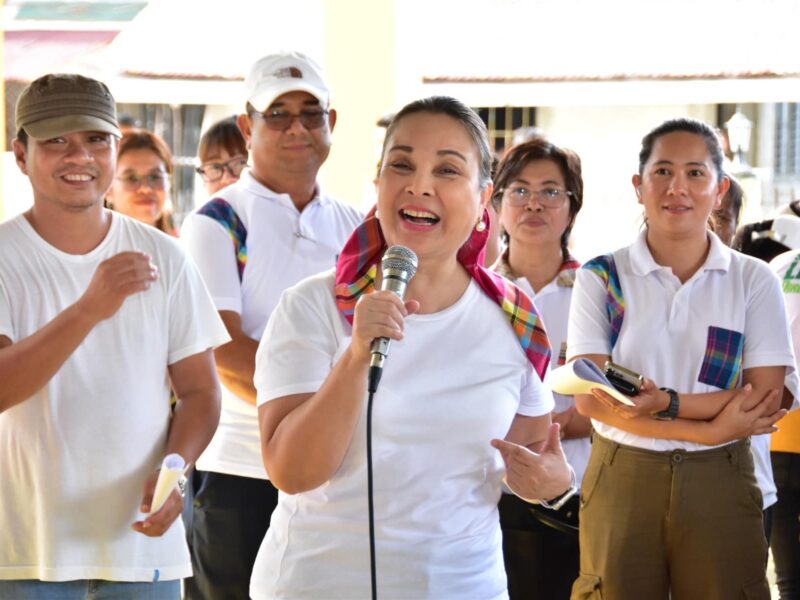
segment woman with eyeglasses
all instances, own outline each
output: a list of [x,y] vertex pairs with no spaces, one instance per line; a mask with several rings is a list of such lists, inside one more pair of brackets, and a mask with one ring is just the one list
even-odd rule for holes
[[247,167],[248,152],[245,140],[236,123],[236,115],[221,120],[212,125],[202,136],[199,143],[198,156],[201,164],[196,170],[204,182],[208,196],[213,196],[216,192],[238,180],[243,169]]
[[604,597],[621,600],[770,599],[766,574],[767,548],[762,519],[762,495],[756,483],[748,436],[769,432],[797,390],[797,377],[779,282],[765,263],[731,250],[706,228],[710,216],[730,186],[722,170],[722,152],[715,130],[700,121],[683,118],[663,122],[643,138],[633,188],[644,211],[646,227],[632,244],[585,263],[577,274],[569,316],[568,359],[586,358],[602,369],[607,359],[646,377],[630,407],[596,389],[589,395],[576,395],[577,410],[591,418],[595,431],[589,460],[582,483],[580,515],[580,575],[573,588],[573,600]]
[[[530,296],[542,316],[552,350],[551,368],[565,363],[568,315],[576,269],[581,265],[570,255],[568,248],[570,233],[583,202],[583,184],[580,158],[574,152],[554,145],[540,135],[511,149],[498,166],[495,175],[492,203],[499,217],[506,249],[492,269],[512,281]],[[578,523],[578,496],[572,496],[556,511],[530,504],[512,494],[503,494],[499,504],[500,521],[503,532],[503,551],[511,599],[545,598],[549,600],[567,599],[579,569]],[[551,419],[560,423],[564,452],[580,483],[589,455],[590,421],[576,412],[573,398],[554,394],[556,405]]]
[[123,135],[118,148],[115,178],[106,196],[106,203],[109,208],[147,224],[153,226],[170,235],[177,235],[169,210],[165,207],[170,178],[173,168],[171,152],[165,142],[154,133],[144,130],[134,130]]

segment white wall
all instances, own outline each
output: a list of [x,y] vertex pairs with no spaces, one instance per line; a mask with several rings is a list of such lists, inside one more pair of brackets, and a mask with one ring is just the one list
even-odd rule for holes
[[12,152],[1,152],[0,157],[0,221],[7,220],[26,210],[32,205],[33,198],[30,183],[27,177],[19,171]]

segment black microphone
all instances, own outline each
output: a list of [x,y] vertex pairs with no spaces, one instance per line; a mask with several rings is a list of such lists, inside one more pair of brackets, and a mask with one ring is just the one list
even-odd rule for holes
[[[407,286],[417,269],[418,262],[416,254],[411,250],[402,246],[396,245],[388,248],[383,257],[381,263],[382,280],[380,289],[391,291],[403,300]],[[374,339],[371,346],[372,355],[369,369],[368,382],[368,391],[372,393],[376,392],[382,373],[384,362],[388,354],[391,339],[384,337]]]

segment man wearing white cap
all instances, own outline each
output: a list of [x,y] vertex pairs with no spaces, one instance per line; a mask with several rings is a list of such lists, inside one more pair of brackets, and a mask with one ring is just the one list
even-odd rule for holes
[[277,491],[270,483],[262,462],[253,376],[256,350],[268,320],[283,291],[308,276],[333,267],[341,247],[362,217],[356,210],[324,194],[316,175],[329,154],[336,113],[330,106],[329,91],[318,65],[302,53],[288,52],[263,57],[254,64],[245,82],[247,93],[246,113],[238,117],[238,124],[250,148],[252,168],[243,172],[239,181],[221,190],[184,222],[181,238],[197,263],[233,341],[215,350],[217,366],[223,385],[222,415],[216,435],[198,462],[193,482],[194,497],[186,512],[195,578],[186,583],[186,598],[247,598],[252,566],[277,501]]

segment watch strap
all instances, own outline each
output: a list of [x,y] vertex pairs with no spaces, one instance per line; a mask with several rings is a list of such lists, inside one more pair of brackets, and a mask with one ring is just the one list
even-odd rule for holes
[[661,420],[673,420],[678,417],[679,407],[679,395],[674,389],[663,387],[659,388],[659,390],[667,392],[669,396],[669,402],[668,407],[664,410],[654,414],[654,418]]
[[560,496],[549,501],[541,500],[537,503],[545,508],[552,510],[559,510],[570,498],[578,492],[575,470],[570,465],[571,477],[570,485],[566,491]]

